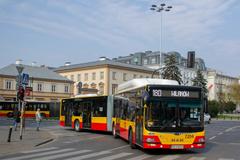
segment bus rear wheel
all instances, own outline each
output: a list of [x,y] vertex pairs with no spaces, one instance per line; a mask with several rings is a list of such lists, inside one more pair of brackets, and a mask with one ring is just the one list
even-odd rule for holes
[[74,127],[75,131],[79,132],[80,130],[80,124],[78,120],[76,120],[74,124]]
[[134,149],[136,148],[136,146],[133,142],[133,134],[131,129],[130,128],[129,135],[129,139],[128,137],[129,143],[131,148]]

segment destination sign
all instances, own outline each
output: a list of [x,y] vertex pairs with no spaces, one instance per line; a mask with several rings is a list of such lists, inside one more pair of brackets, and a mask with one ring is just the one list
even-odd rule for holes
[[150,92],[151,92],[150,95],[152,95],[154,97],[177,97],[181,98],[179,97],[186,98],[200,98],[200,93],[199,91],[195,91],[181,90],[173,90],[157,89],[151,89]]

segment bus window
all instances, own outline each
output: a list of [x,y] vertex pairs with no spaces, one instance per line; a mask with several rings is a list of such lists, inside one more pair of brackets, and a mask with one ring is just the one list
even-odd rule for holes
[[99,98],[98,98],[94,100],[93,101],[93,109],[92,107],[93,111],[93,116],[96,117],[106,117],[107,111],[107,98],[105,97],[101,97]]
[[73,109],[73,115],[76,116],[81,116],[82,112],[82,102],[74,102]]

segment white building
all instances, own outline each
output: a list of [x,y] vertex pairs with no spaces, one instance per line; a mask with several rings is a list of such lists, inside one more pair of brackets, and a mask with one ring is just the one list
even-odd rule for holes
[[220,72],[218,72],[215,70],[209,69],[208,72],[208,78],[207,76],[208,85],[207,83],[208,89],[208,99],[211,100],[219,100],[219,94],[222,93],[223,93],[225,100],[230,100],[229,93],[229,85],[233,84],[234,83],[238,83],[239,81],[239,79],[238,78],[225,75]]

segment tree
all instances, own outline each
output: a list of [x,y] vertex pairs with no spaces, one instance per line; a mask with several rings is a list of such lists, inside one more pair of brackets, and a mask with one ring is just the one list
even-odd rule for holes
[[177,62],[176,60],[176,56],[172,54],[172,55],[167,56],[165,60],[165,68],[164,66],[162,75],[163,79],[167,79],[174,80],[178,81],[179,84],[183,83],[182,79],[181,78],[182,75],[181,74],[177,66],[176,67]]
[[208,109],[209,113],[211,116],[212,117],[216,117],[217,116],[219,112],[219,107],[218,109],[219,103],[217,101],[213,100],[214,101],[208,101]]
[[224,106],[224,110],[228,113],[232,113],[236,108],[236,104],[234,102],[230,101],[226,102]]
[[236,83],[233,84],[229,86],[230,92],[229,93],[231,97],[234,101],[236,104],[240,104],[240,84]]
[[197,75],[193,80],[192,78],[193,86],[197,86],[201,87],[205,96],[207,96],[207,91],[208,93],[207,86],[207,81],[204,77],[201,71],[199,70],[197,71]]

